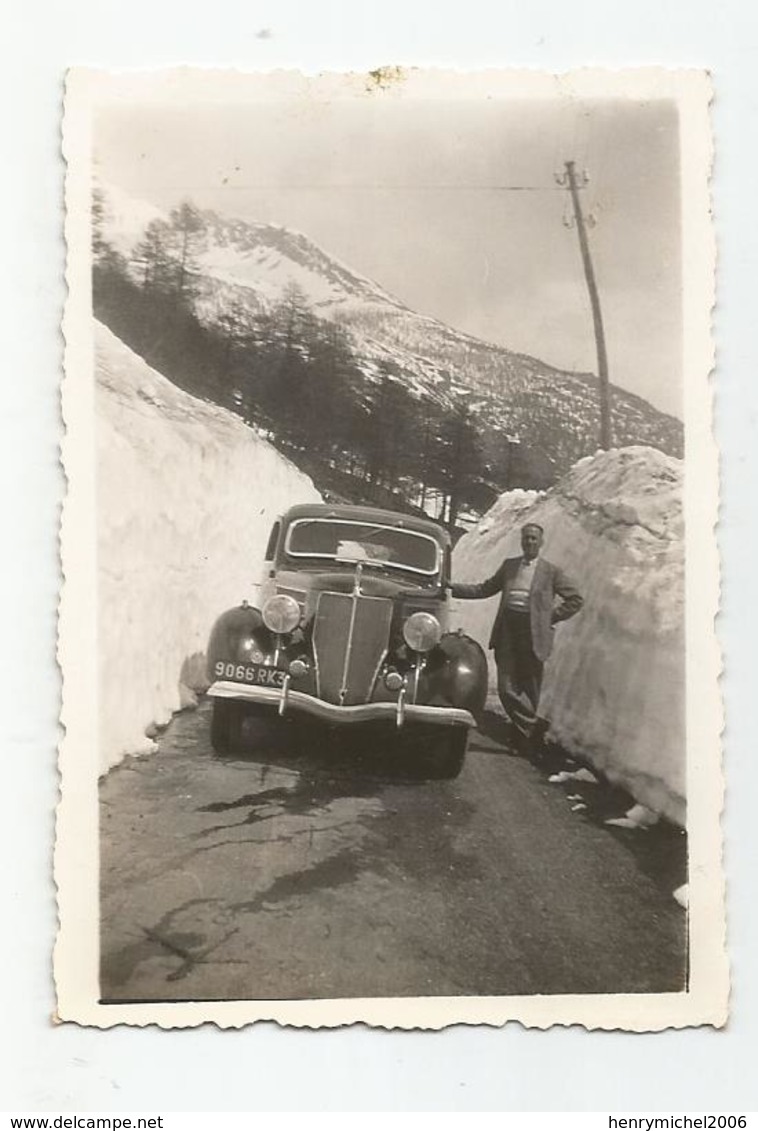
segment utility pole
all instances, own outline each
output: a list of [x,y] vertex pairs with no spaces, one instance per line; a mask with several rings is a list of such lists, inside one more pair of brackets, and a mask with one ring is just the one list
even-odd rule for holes
[[[607,355],[601,309],[587,235],[585,221],[581,207],[574,160],[565,163],[566,175],[555,178],[559,184],[568,187],[571,197],[584,270],[591,305],[596,343],[599,382],[600,388],[600,447],[606,450],[610,448],[612,443],[610,392]],[[582,179],[587,183],[586,173]]]

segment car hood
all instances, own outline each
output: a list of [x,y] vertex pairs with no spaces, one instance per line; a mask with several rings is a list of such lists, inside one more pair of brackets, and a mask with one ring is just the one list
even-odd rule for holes
[[[353,592],[355,581],[355,571],[310,571],[279,571],[276,578],[277,588],[303,591],[314,595],[325,591],[348,594]],[[394,598],[402,596],[426,596],[433,597],[438,594],[438,590],[424,586],[409,584],[408,579],[396,579],[384,576],[380,576],[364,571],[361,577],[360,590],[364,596]]]

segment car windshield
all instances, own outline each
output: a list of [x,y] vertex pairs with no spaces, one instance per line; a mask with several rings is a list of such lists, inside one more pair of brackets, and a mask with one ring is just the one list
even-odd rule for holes
[[286,552],[293,557],[319,558],[345,562],[363,561],[376,566],[408,571],[427,576],[435,575],[439,568],[440,550],[437,542],[431,536],[396,527],[329,518],[294,521],[287,534]]

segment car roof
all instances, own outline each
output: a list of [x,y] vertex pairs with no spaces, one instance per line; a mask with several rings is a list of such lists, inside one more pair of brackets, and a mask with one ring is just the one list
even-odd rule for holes
[[361,521],[379,524],[387,524],[430,536],[443,545],[450,544],[450,536],[447,530],[431,519],[384,509],[347,504],[301,504],[289,508],[281,517],[282,523],[286,525],[297,519],[310,518],[336,518],[349,521]]

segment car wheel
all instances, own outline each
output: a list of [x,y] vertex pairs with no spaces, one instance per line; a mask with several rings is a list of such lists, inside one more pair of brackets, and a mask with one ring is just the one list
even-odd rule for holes
[[243,705],[234,700],[216,698],[213,703],[210,738],[212,747],[216,754],[225,755],[239,752],[242,746],[242,731],[245,714]]
[[468,729],[464,727],[433,727],[423,738],[420,767],[425,777],[431,780],[452,780],[460,774],[464,764],[468,740]]

